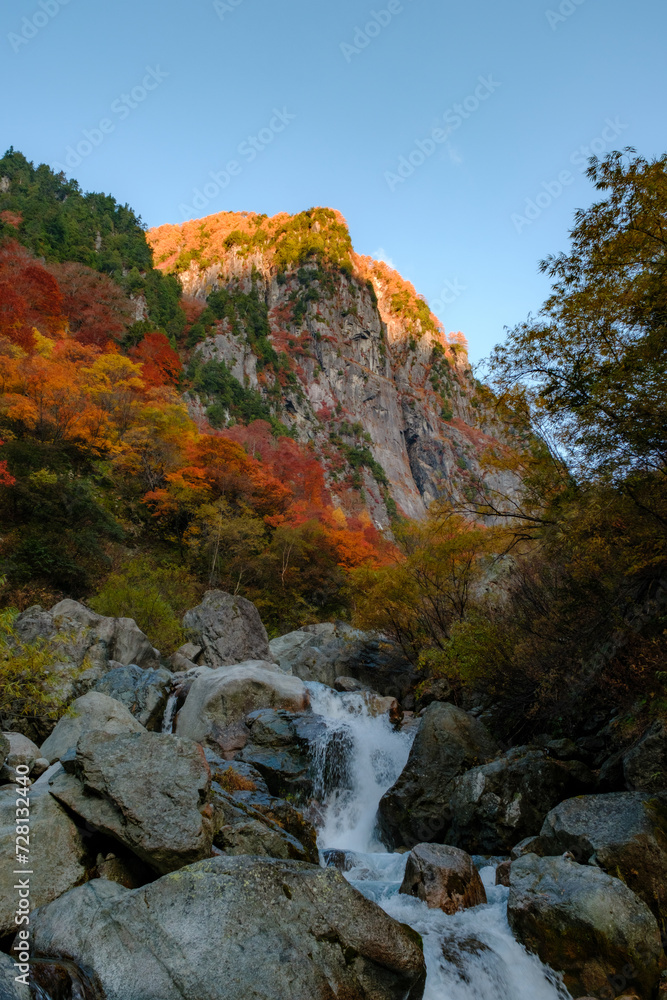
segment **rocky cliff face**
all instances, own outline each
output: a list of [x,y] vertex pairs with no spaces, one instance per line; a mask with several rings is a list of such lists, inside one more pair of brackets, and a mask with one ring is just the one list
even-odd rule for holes
[[[185,300],[202,308],[210,295],[220,289],[256,298],[268,321],[268,340],[276,355],[272,363],[245,326],[221,318],[205,328],[203,338],[192,350],[200,360],[222,361],[240,385],[257,390],[278,418],[302,441],[311,441],[325,468],[329,487],[346,512],[365,507],[378,527],[386,526],[395,507],[409,517],[421,517],[432,500],[449,491],[464,492],[468,476],[479,473],[479,456],[502,431],[480,403],[461,334],[446,336],[443,327],[411,285],[385,264],[354,254],[344,220],[335,212],[320,209],[294,216],[265,217],[227,213],[179,226],[165,226],[148,233],[160,268],[180,274]],[[205,421],[207,402],[191,394],[190,407],[195,416]]]

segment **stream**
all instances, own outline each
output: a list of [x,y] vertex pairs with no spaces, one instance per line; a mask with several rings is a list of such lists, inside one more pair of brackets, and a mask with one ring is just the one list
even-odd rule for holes
[[[522,947],[513,936],[507,920],[508,888],[495,885],[495,864],[479,865],[489,902],[449,916],[410,896],[398,895],[408,854],[387,853],[375,830],[375,817],[380,799],[401,773],[409,754],[414,733],[394,730],[387,716],[373,716],[361,694],[340,694],[320,684],[308,683],[312,710],[326,720],[327,734],[324,744],[315,748],[314,761],[323,809],[317,840],[323,865],[327,863],[330,851],[345,852],[345,877],[360,891],[396,919],[411,926],[422,936],[428,973],[424,1000],[547,1000],[570,1000],[570,995],[555,974]],[[328,756],[326,744],[332,742],[347,749],[347,766],[341,769],[344,779],[337,787],[327,787],[324,772]]]

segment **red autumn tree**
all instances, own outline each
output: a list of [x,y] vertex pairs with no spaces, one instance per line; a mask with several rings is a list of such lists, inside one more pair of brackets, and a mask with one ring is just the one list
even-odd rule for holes
[[120,338],[134,319],[133,306],[120,287],[109,277],[78,263],[69,262],[52,266],[51,270],[57,279],[63,294],[63,310],[69,322],[69,329],[74,338],[83,344],[104,347],[108,341]]
[[34,346],[33,328],[37,329],[46,336],[53,336],[62,325],[63,296],[56,280],[37,259],[15,240],[9,240],[0,245],[0,334],[29,352]]
[[182,371],[182,365],[178,354],[172,347],[166,335],[160,331],[147,333],[140,344],[129,351],[130,357],[135,361],[143,363],[142,378],[146,385],[152,387],[160,387],[164,385],[177,385]]

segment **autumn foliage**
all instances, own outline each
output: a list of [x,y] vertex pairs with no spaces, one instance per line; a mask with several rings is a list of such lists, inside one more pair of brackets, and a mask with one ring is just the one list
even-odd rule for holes
[[[181,359],[164,332],[139,327],[138,342],[124,350],[122,340],[134,307],[111,280],[78,264],[43,265],[15,242],[0,247],[0,415],[7,456],[0,461],[0,490],[9,529],[2,548],[10,578],[44,580],[66,592],[84,594],[93,575],[100,576],[110,544],[125,533],[145,546],[171,549],[205,582],[242,591],[257,601],[268,621],[315,621],[320,613],[342,613],[341,597],[346,571],[359,566],[380,567],[395,555],[366,515],[350,518],[332,501],[319,460],[311,449],[285,436],[275,436],[275,428],[261,420],[206,434],[195,424],[176,388],[182,376]],[[80,524],[73,524],[66,511],[78,503]]]

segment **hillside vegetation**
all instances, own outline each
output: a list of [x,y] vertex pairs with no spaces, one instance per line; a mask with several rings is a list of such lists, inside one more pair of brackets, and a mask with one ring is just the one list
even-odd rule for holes
[[[273,218],[234,212],[146,234],[137,215],[105,195],[92,195],[10,150],[0,162],[0,487],[2,603],[7,609],[52,604],[63,594],[86,600],[104,614],[132,616],[165,654],[182,643],[181,614],[210,586],[253,599],[273,636],[312,622],[343,618],[394,637],[423,671],[425,691],[439,679],[458,703],[494,705],[496,727],[513,735],[578,726],[615,710],[626,724],[667,711],[665,657],[667,313],[667,157],[650,163],[630,153],[592,162],[589,174],[602,199],[576,217],[569,251],[543,262],[554,288],[541,313],[513,330],[489,360],[488,388],[471,380],[462,336],[450,336],[407,282],[383,264],[355,255],[343,217],[327,208]],[[403,402],[408,421],[420,406],[414,441],[429,420],[441,451],[437,496],[423,489],[428,514],[411,519],[395,500],[397,481],[377,458],[374,436],[333,397],[313,413],[302,389],[319,377],[318,345],[334,308],[371,352],[374,367],[355,362],[359,387],[388,380],[389,361],[416,375]],[[255,384],[207,346],[219,337],[250,352]],[[222,261],[242,278],[182,292]],[[288,304],[270,311],[266,281]],[[378,528],[368,497],[392,520]],[[381,309],[374,333],[360,314]],[[410,453],[414,469],[425,467],[422,453]]]

